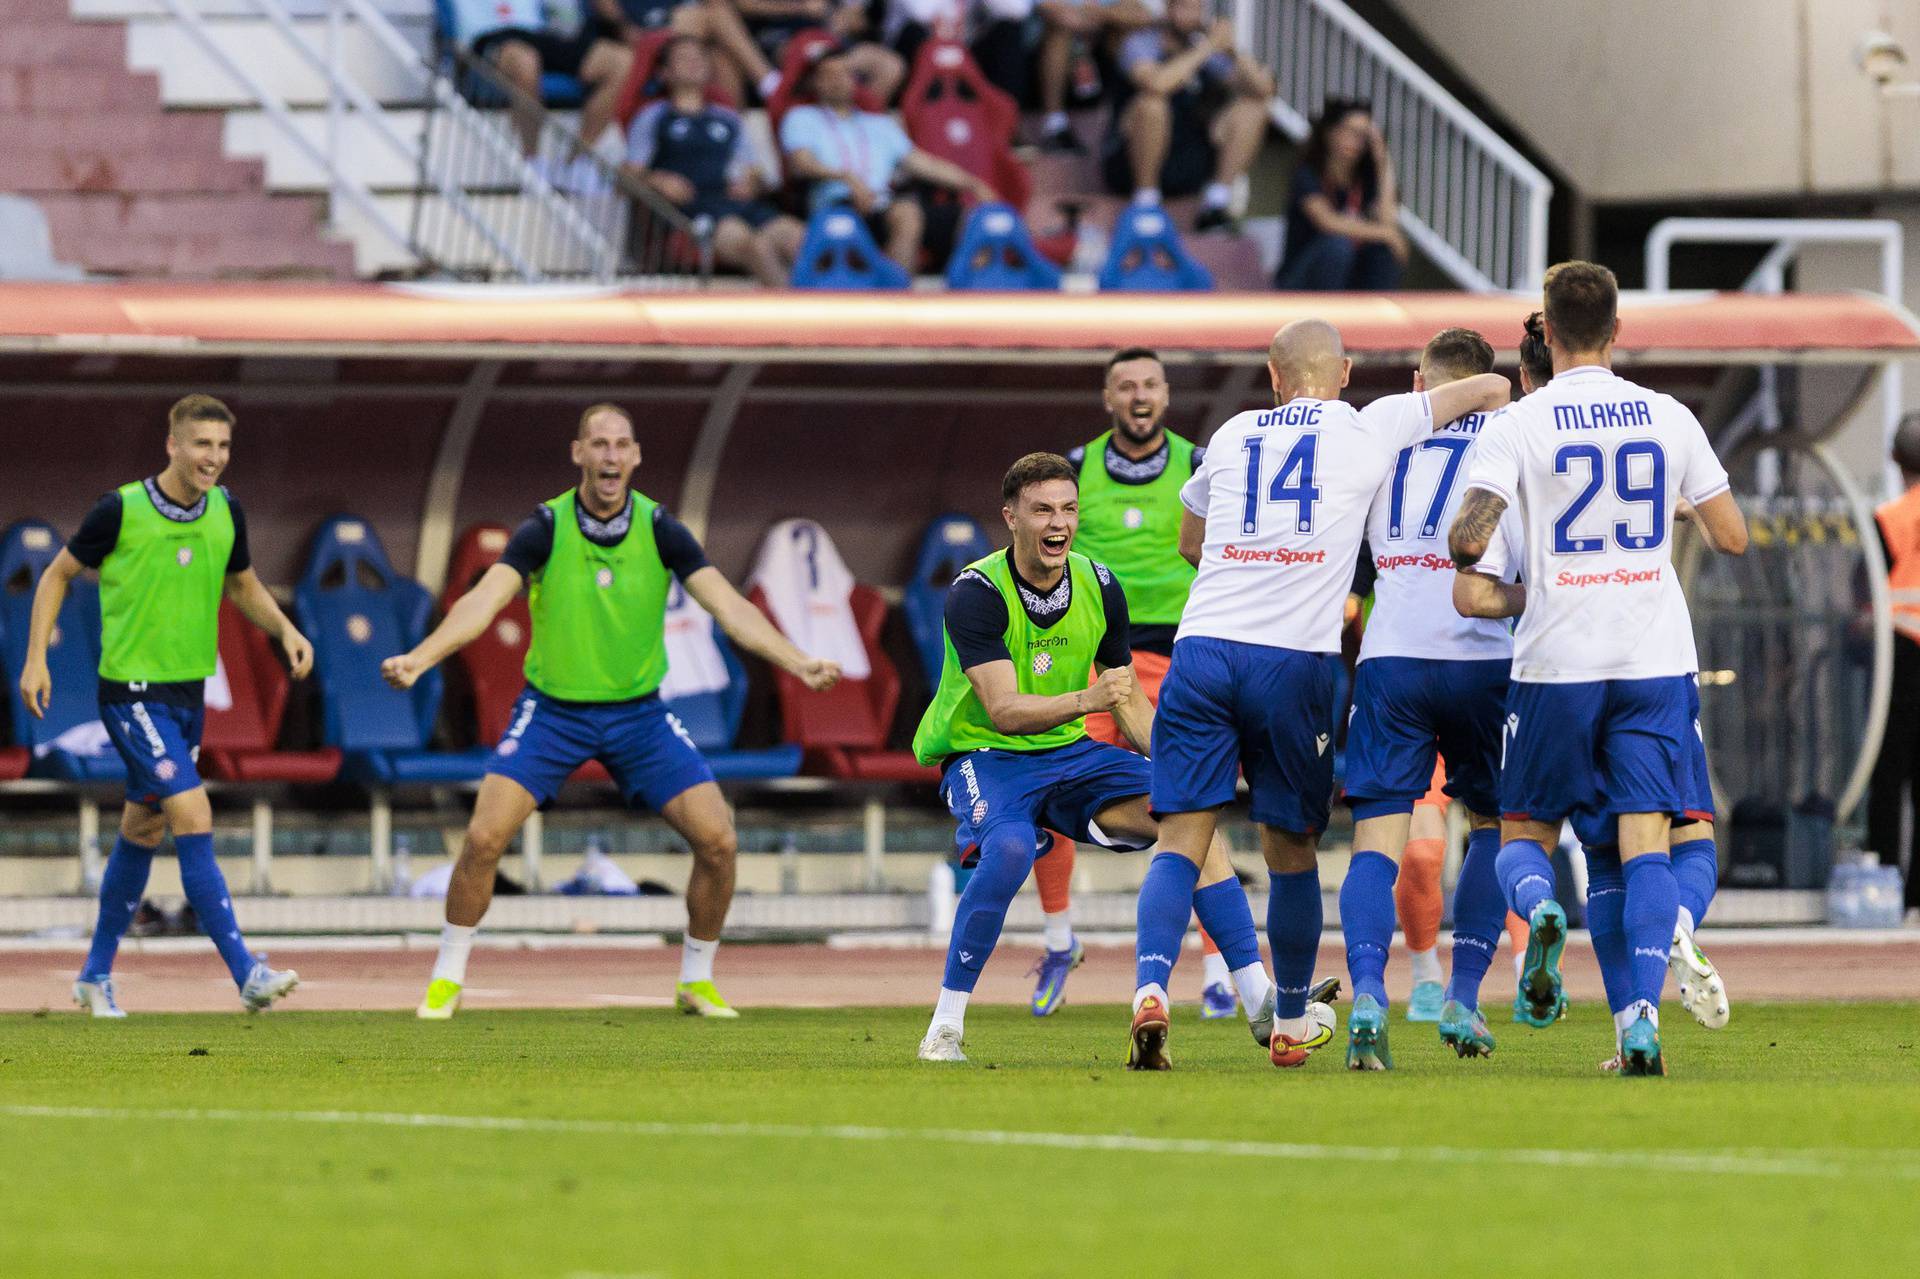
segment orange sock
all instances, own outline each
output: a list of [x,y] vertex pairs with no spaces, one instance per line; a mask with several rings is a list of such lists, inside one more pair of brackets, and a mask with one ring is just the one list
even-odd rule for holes
[[1220,954],[1220,949],[1206,929],[1196,923],[1203,946],[1204,953],[1209,955]]
[[1397,911],[1408,949],[1413,952],[1428,952],[1435,947],[1443,911],[1442,874],[1445,857],[1445,841],[1438,839],[1412,839],[1406,844],[1394,890]]
[[1053,844],[1051,850],[1036,860],[1033,872],[1044,914],[1055,914],[1068,910],[1070,902],[1070,883],[1075,862],[1075,842],[1062,835],[1052,832]]

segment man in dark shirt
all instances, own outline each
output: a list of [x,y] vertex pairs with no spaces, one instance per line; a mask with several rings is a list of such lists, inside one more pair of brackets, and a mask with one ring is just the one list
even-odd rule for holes
[[233,413],[212,396],[191,395],[177,402],[169,412],[168,467],[157,476],[127,484],[99,499],[75,537],[42,574],[34,596],[20,690],[27,711],[43,718],[54,693],[46,656],[71,580],[86,568],[101,575],[101,654],[98,689],[101,721],[126,766],[128,782],[119,835],[101,881],[101,905],[90,951],[73,991],[76,1002],[96,1017],[120,1017],[110,974],[118,945],[140,901],[160,838],[171,831],[186,897],[229,970],[249,1012],[264,1009],[296,987],[297,973],[272,970],[246,947],[213,849],[211,803],[197,770],[205,681],[217,671],[219,602],[229,598],[248,620],[279,639],[296,679],[311,668],[312,648],[281,610],[251,567],[244,514],[219,481],[230,455]]
[[504,554],[419,645],[382,663],[387,682],[402,689],[483,632],[525,585],[528,591],[533,634],[526,661],[527,687],[490,761],[448,890],[442,942],[420,1018],[449,1019],[458,1007],[473,936],[490,901],[499,857],[533,810],[552,801],[568,777],[589,759],[600,759],[631,806],[655,809],[691,847],[695,861],[687,889],[688,921],[675,1004],[692,1015],[729,1018],[738,1016],[714,987],[711,967],[733,891],[736,838],[731,812],[685,728],[664,706],[657,691],[666,670],[664,627],[667,594],[675,577],[732,640],[818,690],[838,682],[837,664],[803,654],[709,564],[689,529],[629,485],[641,455],[630,416],[616,405],[598,404],[584,411],[571,449],[580,484],[538,508],[513,535]]

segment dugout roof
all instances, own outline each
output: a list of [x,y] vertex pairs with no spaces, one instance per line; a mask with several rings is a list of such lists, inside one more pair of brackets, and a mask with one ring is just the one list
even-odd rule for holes
[[[1462,324],[1485,332],[1507,359],[1534,297],[1496,294],[1078,294],[631,292],[601,288],[358,284],[0,283],[0,352],[49,354],[443,356],[537,359],[592,357],[631,360],[758,359],[852,363],[1100,362],[1117,346],[1154,346],[1176,361],[1259,363],[1272,332],[1290,320],[1315,315],[1339,326],[1356,361],[1405,363],[1440,328]],[[1623,362],[1746,363],[1871,363],[1920,353],[1920,328],[1912,314],[1882,298],[1857,293],[1764,295],[1691,292],[1624,295],[1619,355]]]

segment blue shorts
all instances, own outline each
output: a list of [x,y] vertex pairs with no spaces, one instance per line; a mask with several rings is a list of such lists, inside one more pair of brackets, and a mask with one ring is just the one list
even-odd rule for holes
[[1446,794],[1461,800],[1470,811],[1485,816],[1498,815],[1501,735],[1511,664],[1509,660],[1434,660],[1404,657],[1378,657],[1361,662],[1356,673],[1346,752],[1346,793],[1356,819],[1408,812],[1431,787],[1436,753],[1446,761]]
[[956,846],[966,857],[994,827],[1011,822],[1057,831],[1077,841],[1094,843],[1118,851],[1133,851],[1146,846],[1129,843],[1099,829],[1093,820],[1098,812],[1113,802],[1148,794],[1152,774],[1147,760],[1133,752],[1087,738],[1064,746],[1038,751],[976,750],[955,757],[944,770],[940,792],[957,824]]
[[1696,719],[1697,693],[1692,676],[1679,676],[1566,684],[1511,683],[1504,727],[1501,805],[1507,819],[1555,822],[1577,813],[1606,816],[1624,813],[1664,812],[1676,817],[1711,817],[1711,792],[1700,793],[1705,780],[1704,755]]
[[204,722],[204,707],[186,707],[156,702],[138,701],[100,705],[100,717],[127,770],[126,800],[157,809],[163,799],[194,790],[204,784],[196,768]]
[[[1675,818],[1676,824],[1693,821],[1714,821],[1715,805],[1709,768],[1700,725],[1700,703],[1696,677],[1687,679],[1693,730],[1687,738],[1687,763],[1682,790],[1685,806]],[[1623,809],[1594,808],[1582,808],[1571,813],[1569,818],[1576,836],[1584,847],[1604,849],[1618,847],[1617,813]]]
[[1201,811],[1230,803],[1236,795],[1236,774],[1243,771],[1251,791],[1250,813],[1254,821],[1296,834],[1318,833],[1327,826],[1333,781],[1333,699],[1341,662],[1338,656],[1202,637],[1177,640],[1169,670],[1163,681],[1153,731],[1152,810],[1157,814]]
[[506,732],[487,763],[486,772],[510,778],[530,792],[541,807],[549,806],[569,776],[584,763],[597,758],[605,766],[628,805],[662,811],[669,801],[694,786],[715,778],[683,725],[656,695],[615,703],[582,703],[553,698],[528,685],[517,700]]

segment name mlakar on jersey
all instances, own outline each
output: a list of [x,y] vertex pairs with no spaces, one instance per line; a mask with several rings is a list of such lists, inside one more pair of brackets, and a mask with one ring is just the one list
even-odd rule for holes
[[1552,406],[1556,430],[1579,430],[1653,425],[1650,406],[1645,400],[1630,400],[1616,403],[1596,402],[1585,404],[1559,404]]
[[1660,568],[1643,570],[1616,569],[1606,573],[1581,573],[1561,571],[1554,580],[1558,586],[1581,587],[1609,584],[1639,584],[1661,581],[1663,573]]

